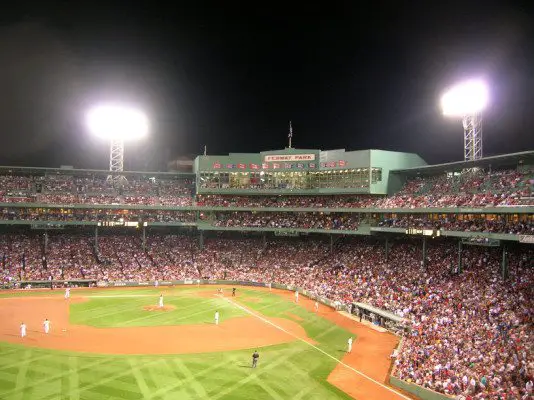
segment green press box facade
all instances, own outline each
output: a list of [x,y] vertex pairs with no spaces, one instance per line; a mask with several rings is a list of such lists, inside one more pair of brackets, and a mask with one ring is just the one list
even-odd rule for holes
[[389,173],[394,170],[423,166],[427,163],[416,154],[378,150],[345,151],[344,149],[324,151],[313,149],[299,149],[288,148],[281,150],[276,150],[257,153],[233,153],[217,156],[209,155],[196,157],[194,164],[194,171],[196,175],[196,188],[198,194],[235,194],[246,195],[269,194],[369,194],[384,195],[392,193],[399,189],[404,184],[401,176]]

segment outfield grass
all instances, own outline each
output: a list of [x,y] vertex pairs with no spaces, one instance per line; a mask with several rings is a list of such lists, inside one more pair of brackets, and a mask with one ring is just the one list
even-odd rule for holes
[[[259,368],[250,369],[251,350],[199,354],[154,356],[124,356],[92,355],[54,351],[0,343],[0,399],[48,400],[67,399],[97,400],[134,399],[178,400],[185,399],[321,399],[349,399],[349,397],[325,381],[337,363],[305,343],[297,341],[293,343],[261,348]],[[146,294],[155,297],[109,298],[92,297],[87,303],[71,304],[71,322],[99,326],[118,326],[159,325],[195,323],[204,318],[204,312],[212,320],[214,306],[220,309],[222,319],[241,315],[245,312],[223,299],[194,298],[190,296],[197,290],[215,290],[191,287],[169,289],[164,292],[165,303],[175,305],[178,309],[144,320],[134,320],[139,316],[148,314],[137,307],[147,304],[156,304],[159,291],[155,289],[135,290],[112,290],[83,292],[89,295],[120,296]],[[316,341],[318,347],[337,358],[343,357],[343,348],[349,333],[326,320],[272,293],[238,288],[239,302],[269,317],[292,318],[304,327],[309,337]],[[178,321],[166,318],[174,313],[182,319]],[[121,311],[111,312],[117,306]],[[194,307],[191,300],[199,305]]]

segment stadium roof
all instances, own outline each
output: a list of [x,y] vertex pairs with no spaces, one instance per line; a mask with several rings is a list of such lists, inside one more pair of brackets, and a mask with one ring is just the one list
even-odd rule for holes
[[430,174],[442,172],[449,172],[472,168],[502,167],[509,166],[514,166],[527,161],[534,163],[534,150],[528,151],[500,155],[487,157],[478,160],[468,161],[462,161],[424,166],[395,170],[391,170],[392,173],[415,174]]

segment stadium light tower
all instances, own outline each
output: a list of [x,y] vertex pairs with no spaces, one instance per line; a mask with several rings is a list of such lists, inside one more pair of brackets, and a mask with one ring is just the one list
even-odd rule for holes
[[481,80],[470,80],[454,86],[447,91],[441,98],[441,104],[444,116],[449,116],[462,117],[464,132],[464,161],[476,160],[483,157],[482,124],[482,112],[487,105],[489,96],[487,85]]
[[[124,142],[127,141],[140,139],[147,135],[149,126],[147,117],[140,110],[118,105],[104,105],[93,108],[87,113],[87,123],[90,131],[97,136],[110,141],[110,151],[109,170],[112,172],[122,172],[124,165]],[[117,180],[121,180],[125,178],[119,174],[109,175],[108,179]]]

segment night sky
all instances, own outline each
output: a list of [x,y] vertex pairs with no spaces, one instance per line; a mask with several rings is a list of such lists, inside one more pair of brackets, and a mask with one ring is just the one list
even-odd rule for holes
[[442,89],[466,77],[484,77],[489,82],[492,98],[484,123],[485,156],[534,149],[534,7],[527,2],[455,1],[398,2],[394,1],[329,1],[320,6],[313,2],[217,2],[57,1],[32,2],[18,1],[19,9],[4,7],[0,17],[0,126],[1,130],[0,165],[53,166],[67,165],[103,169],[108,168],[108,144],[90,136],[84,124],[84,113],[92,105],[107,101],[119,101],[145,109],[151,121],[150,139],[127,146],[125,168],[137,170],[165,170],[167,161],[181,155],[201,154],[205,144],[210,155],[280,149],[287,145],[288,120],[293,120],[294,147],[353,150],[371,148],[415,152],[431,163],[453,161],[464,158],[461,121],[443,118],[438,105]]

